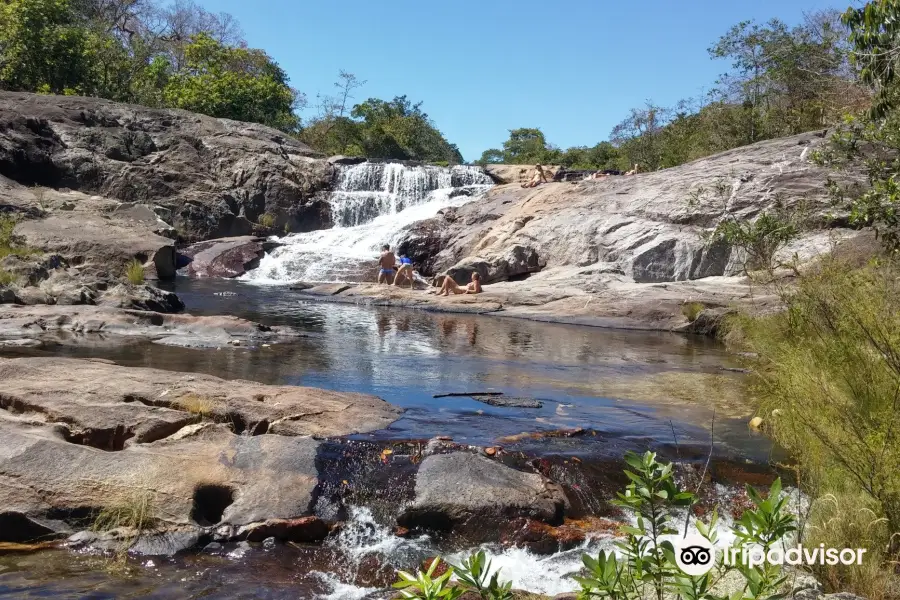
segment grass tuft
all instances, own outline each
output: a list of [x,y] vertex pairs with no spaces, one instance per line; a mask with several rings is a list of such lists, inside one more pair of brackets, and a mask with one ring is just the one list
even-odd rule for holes
[[270,213],[263,213],[258,219],[258,224],[262,227],[266,229],[270,229],[275,225],[276,219],[275,215]]
[[179,408],[190,413],[198,415],[202,418],[210,416],[215,409],[216,403],[209,398],[192,393],[188,393],[176,400],[175,405]]
[[704,304],[697,302],[688,302],[682,305],[682,313],[689,322],[694,322],[700,314],[705,308]]
[[145,279],[145,270],[143,264],[136,259],[132,259],[126,266],[126,273],[125,271],[126,279],[133,285],[140,285],[144,283]]
[[153,493],[148,490],[136,490],[135,492],[104,508],[95,517],[92,527],[93,531],[109,531],[121,528],[127,528],[139,532],[151,529],[157,524],[156,510]]

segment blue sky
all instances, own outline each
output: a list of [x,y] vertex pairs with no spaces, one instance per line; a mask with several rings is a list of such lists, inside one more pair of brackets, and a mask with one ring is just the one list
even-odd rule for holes
[[289,74],[292,85],[307,94],[314,105],[316,92],[331,93],[340,68],[369,82],[355,94],[358,102],[372,96],[387,99],[403,94],[419,102],[449,140],[459,146],[466,160],[475,160],[488,147],[499,147],[513,127],[541,127],[549,141],[559,146],[592,145],[607,138],[611,129],[632,108],[649,99],[665,106],[706,91],[729,64],[709,59],[706,49],[733,24],[746,19],[767,20],[776,16],[790,24],[800,23],[804,12],[831,7],[846,8],[847,4],[815,0],[647,0],[635,2],[578,0],[556,3],[528,0],[455,0],[447,3],[428,0],[199,0],[208,10],[229,12],[239,19],[249,45],[266,50]]

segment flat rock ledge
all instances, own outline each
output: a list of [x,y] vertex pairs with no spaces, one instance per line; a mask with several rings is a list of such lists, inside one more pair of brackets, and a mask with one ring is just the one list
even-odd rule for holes
[[288,327],[271,327],[232,316],[195,316],[188,314],[166,314],[150,311],[125,309],[111,306],[73,305],[69,306],[51,305],[22,306],[5,304],[0,306],[0,346],[21,346],[38,345],[47,341],[67,345],[86,345],[119,344],[143,340],[165,345],[198,348],[216,348],[230,345],[249,346],[266,343],[271,344],[292,340],[301,334]]
[[327,527],[312,515],[319,478],[317,463],[321,438],[384,429],[401,414],[401,410],[374,396],[291,386],[273,386],[151,369],[120,367],[108,361],[58,358],[0,359],[0,507],[0,541],[20,542],[71,535],[90,528],[102,510],[132,515],[131,507],[145,505],[148,517],[143,534],[129,537],[129,522],[101,533],[80,533],[72,543],[113,543],[124,538],[149,554],[168,554],[204,540],[255,539],[262,535],[315,542],[327,535]]

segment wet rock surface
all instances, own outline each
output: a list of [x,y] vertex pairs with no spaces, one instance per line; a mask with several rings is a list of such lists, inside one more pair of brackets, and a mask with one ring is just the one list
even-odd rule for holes
[[240,276],[248,270],[256,267],[264,254],[263,239],[251,235],[231,238],[224,238],[197,243],[180,250],[179,254],[190,260],[189,264],[183,269],[185,274],[191,277],[223,277],[228,278]]
[[169,314],[147,311],[121,309],[114,306],[47,306],[43,305],[23,306],[0,304],[0,342],[13,343],[54,343],[62,345],[82,345],[123,344],[139,340],[150,340],[163,345],[203,348],[212,348],[285,342],[300,334],[288,327],[270,327],[233,316],[195,316],[187,314]]
[[452,530],[477,540],[491,534],[490,530],[513,518],[522,517],[550,523],[560,523],[569,503],[561,487],[539,474],[519,471],[489,458],[465,452],[430,455],[420,465],[415,482],[415,498],[402,508],[397,520],[401,526],[441,530]]

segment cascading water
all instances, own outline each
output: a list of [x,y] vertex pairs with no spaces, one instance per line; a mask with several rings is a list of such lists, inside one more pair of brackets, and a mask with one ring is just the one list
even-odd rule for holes
[[334,224],[332,229],[292,235],[280,240],[285,244],[263,258],[258,268],[245,275],[243,279],[263,283],[349,281],[368,279],[374,277],[376,260],[383,244],[395,245],[405,227],[415,222],[434,216],[440,209],[465,204],[488,189],[493,182],[480,168],[467,166],[442,167],[428,166],[408,166],[398,163],[366,163],[350,166],[339,166],[335,186],[328,199]]

